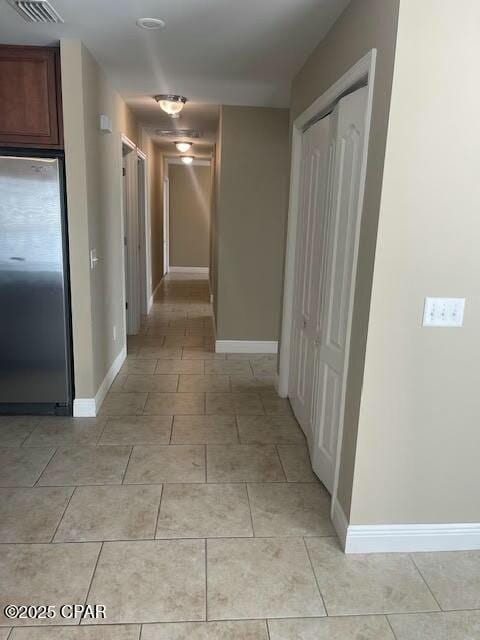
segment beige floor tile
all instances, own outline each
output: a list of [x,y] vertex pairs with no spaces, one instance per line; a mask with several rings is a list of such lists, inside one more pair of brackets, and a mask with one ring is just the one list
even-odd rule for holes
[[270,640],[396,640],[386,618],[382,616],[356,616],[354,617],[332,618],[309,618],[286,620],[269,620],[268,624],[270,635]]
[[[1,628],[0,631],[0,640],[7,640],[7,639],[9,636],[11,629],[12,628]],[[13,633],[10,637],[12,639],[16,637]],[[24,636],[25,640],[27,640],[28,636]]]
[[181,358],[182,354],[182,347],[166,347],[156,346],[150,345],[139,348],[138,353],[138,358],[143,359],[177,359]]
[[39,421],[39,417],[21,416],[0,416],[0,447],[17,447],[21,445],[35,428]]
[[108,542],[104,544],[99,560],[87,602],[105,604],[108,615],[107,623],[192,621],[205,619],[205,544],[203,540],[192,541],[188,540],[162,541],[123,542]]
[[88,626],[44,628],[27,628],[29,629],[16,628],[9,640],[138,640],[140,632],[140,625],[113,625],[109,626]]
[[248,499],[245,484],[173,484],[165,486],[159,517],[156,538],[201,538],[253,536]]
[[60,417],[47,417],[41,419],[36,428],[25,442],[23,446],[50,446],[54,447],[63,446],[68,446],[76,444],[87,444],[95,445],[101,434],[106,422],[106,418],[82,418]]
[[144,625],[141,640],[268,640],[266,625],[265,621],[226,621],[224,622],[208,622]]
[[101,407],[100,413],[102,416],[129,415],[136,415],[141,414],[145,405],[147,398],[147,393],[126,393],[113,392],[108,393]]
[[0,489],[0,543],[49,543],[52,538],[73,492],[73,488],[28,488]]
[[232,444],[230,445],[207,445],[207,478],[209,482],[285,482],[285,477],[275,447],[271,445],[254,445]]
[[411,555],[414,561],[438,602],[443,610],[468,609],[480,609],[480,551],[460,551],[456,552],[430,553],[419,553]]
[[298,538],[280,539],[242,539],[207,540],[207,581],[208,613],[209,619],[246,619],[250,618],[324,616],[325,612],[303,540]]
[[156,374],[135,374],[133,375],[128,375],[123,386],[123,392],[176,392],[178,383],[178,375]]
[[345,615],[429,611],[439,610],[436,603],[408,554],[393,554],[345,555],[340,549],[336,538],[307,538],[306,542],[321,592],[329,615]]
[[178,388],[178,392],[230,392],[230,386],[229,377],[226,375],[181,375]]
[[156,366],[156,361],[151,359],[138,359],[140,358],[131,359],[127,358],[122,367],[118,375],[122,375],[143,374],[154,374]]
[[231,375],[230,377],[232,392],[251,393],[275,392],[274,380],[273,377],[254,377],[251,375]]
[[166,335],[164,343],[166,347],[204,347],[204,336],[198,335]]
[[127,374],[118,374],[114,380],[112,384],[109,389],[109,392],[122,392],[123,390],[124,385],[127,379]]
[[259,394],[251,393],[206,393],[206,414],[231,415],[259,415],[264,413],[263,406]]
[[276,362],[277,358],[275,354],[247,353],[227,353],[226,355],[227,359],[234,360],[247,360],[251,362]]
[[101,445],[108,445],[115,444],[119,445],[154,444],[169,444],[173,418],[170,416],[121,416],[109,418],[98,444]]
[[248,416],[240,415],[237,417],[240,440],[242,443],[263,444],[305,443],[305,438],[295,419],[291,416]]
[[[67,603],[83,603],[86,597],[101,545],[96,543],[84,544],[30,544],[0,545],[0,625],[19,626],[33,624],[29,619],[5,619],[4,608],[7,604],[20,605],[26,604],[35,605],[46,604],[58,607]],[[68,620],[57,617],[53,619],[35,620],[35,624],[60,624],[65,625],[78,623],[78,620]]]
[[155,415],[196,415],[205,413],[205,395],[202,393],[150,393],[144,409],[144,414]]
[[285,415],[294,416],[288,399],[284,398],[280,398],[275,390],[274,392],[262,392],[261,395],[262,402],[265,410],[265,413],[271,415]]
[[395,634],[396,640],[477,640],[480,636],[480,611],[462,611],[412,614],[406,615],[390,615],[389,620]]
[[250,360],[251,365],[254,376],[258,377],[269,376],[274,376],[277,372],[277,364],[276,360],[265,359],[261,360]]
[[36,482],[55,452],[54,448],[47,447],[31,448],[24,447],[18,448],[10,447],[0,448],[0,487],[32,487]]
[[225,360],[225,354],[220,353],[216,353],[212,350],[210,351],[205,349],[201,347],[184,347],[182,358],[189,360],[198,359],[207,361],[208,360]]
[[84,446],[82,447],[65,447],[59,448],[46,468],[38,482],[38,486],[65,486],[88,485],[121,484],[131,450],[131,446]]
[[156,374],[193,374],[202,375],[204,372],[204,362],[201,360],[183,360],[179,359],[173,360],[163,359],[165,360],[158,360],[156,368]]
[[199,327],[201,326],[197,327],[191,327],[186,329],[186,334],[189,336],[198,336],[209,337],[213,336],[213,326],[205,326]]
[[279,483],[256,483],[247,485],[250,502],[255,536],[329,536],[336,535],[330,519],[330,496],[320,483],[307,484]]
[[143,486],[93,486],[77,487],[55,536],[55,542],[79,542],[90,541],[147,539],[154,537],[156,523],[162,490],[162,485]]
[[141,484],[171,482],[205,482],[205,453],[204,446],[174,445],[167,446],[135,446],[125,476],[124,484]]
[[277,448],[288,482],[310,482],[319,480],[312,469],[308,450],[306,444],[296,445],[286,445],[278,444]]
[[252,376],[252,370],[248,361],[244,360],[234,360],[226,359],[224,360],[210,361],[205,363],[205,372],[211,374],[245,375]]
[[175,416],[173,426],[172,437],[171,444],[209,444],[238,443],[238,435],[235,416],[198,415],[200,416]]

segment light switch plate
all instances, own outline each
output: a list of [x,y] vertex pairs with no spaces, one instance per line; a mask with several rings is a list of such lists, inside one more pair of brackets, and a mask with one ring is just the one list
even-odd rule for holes
[[459,327],[463,326],[465,298],[437,298],[427,297],[425,301],[423,321],[423,326],[430,327]]
[[99,125],[100,131],[102,131],[106,133],[112,133],[113,129],[112,124],[112,122],[108,116],[104,114],[101,114],[99,118]]

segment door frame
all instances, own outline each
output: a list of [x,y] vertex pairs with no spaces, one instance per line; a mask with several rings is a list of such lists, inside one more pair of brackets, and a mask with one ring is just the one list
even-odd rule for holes
[[139,274],[141,286],[140,289],[140,311],[141,315],[147,315],[149,311],[149,307],[151,286],[151,245],[150,241],[151,235],[151,224],[148,191],[148,158],[144,152],[136,148],[138,177],[137,182],[138,194],[139,254]]
[[[174,270],[181,271],[181,267],[170,267],[170,251],[169,247],[170,243],[170,196],[169,165],[196,166],[207,166],[212,167],[212,162],[211,158],[195,158],[190,165],[185,165],[182,161],[180,156],[166,156],[164,159],[163,197],[163,248],[163,265],[164,275]],[[199,268],[198,272],[205,273],[209,273],[209,268]],[[187,268],[183,270],[192,273],[192,268]],[[198,271],[194,267],[193,271]]]
[[[358,255],[359,231],[364,197],[371,118],[372,114],[375,70],[377,50],[372,49],[294,120],[292,132],[291,167],[286,249],[284,276],[282,326],[279,359],[279,372],[277,390],[281,397],[288,398],[291,361],[291,348],[295,279],[295,259],[297,240],[297,228],[300,206],[302,150],[303,144],[303,134],[306,129],[331,111],[340,98],[365,84],[368,88],[365,127],[365,139],[362,157],[360,184],[359,211],[354,253],[354,262],[356,266]],[[343,403],[337,440],[334,480],[331,504],[332,521],[336,510],[341,445],[343,434],[344,402]],[[349,354],[352,319],[353,298],[355,290],[356,269],[354,269],[347,329],[346,353]],[[348,375],[348,359],[345,376]]]

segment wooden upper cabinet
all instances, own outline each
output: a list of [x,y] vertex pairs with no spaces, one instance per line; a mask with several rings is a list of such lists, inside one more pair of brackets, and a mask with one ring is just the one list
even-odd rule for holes
[[56,149],[63,147],[62,114],[58,49],[43,47],[0,46],[0,146],[51,148]]

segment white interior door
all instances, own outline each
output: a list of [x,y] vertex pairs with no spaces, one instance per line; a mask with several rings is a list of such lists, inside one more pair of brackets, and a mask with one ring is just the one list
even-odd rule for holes
[[302,175],[296,256],[295,300],[294,305],[291,377],[289,385],[289,396],[293,410],[309,441],[313,434],[312,422],[313,372],[318,329],[316,322],[319,291],[317,284],[317,277],[321,268],[322,257],[318,240],[321,229],[322,216],[327,193],[329,150],[331,134],[331,117],[327,116],[308,129],[303,136],[302,147]]
[[334,134],[334,155],[332,191],[324,211],[325,247],[325,268],[320,272],[319,282],[318,329],[318,347],[314,368],[315,390],[313,417],[315,439],[312,459],[313,468],[330,493],[333,488],[339,431],[343,420],[352,306],[354,273],[356,268],[355,259],[357,251],[360,215],[359,206],[361,167],[364,141],[367,88],[362,88],[340,100],[332,115],[332,130]]
[[126,304],[127,334],[133,335],[138,333],[140,326],[139,246],[138,201],[138,168],[135,153],[128,147],[124,149],[123,164],[123,196],[124,218],[124,247],[126,278],[125,282]]
[[289,387],[289,397],[295,414],[307,437],[314,471],[330,492],[333,488],[339,434],[343,416],[352,306],[352,295],[360,216],[359,208],[360,182],[367,96],[367,88],[362,88],[340,100],[333,112],[309,128],[303,135],[301,186],[295,273],[295,297],[293,311],[292,351]]

